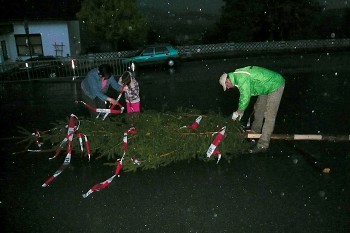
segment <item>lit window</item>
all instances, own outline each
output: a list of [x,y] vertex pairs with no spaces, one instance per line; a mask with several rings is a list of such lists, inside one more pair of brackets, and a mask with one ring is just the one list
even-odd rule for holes
[[15,35],[16,44],[17,48],[17,55],[20,56],[39,56],[43,55],[43,50],[41,36],[40,34],[28,34],[30,35],[22,34],[18,34],[20,35]]

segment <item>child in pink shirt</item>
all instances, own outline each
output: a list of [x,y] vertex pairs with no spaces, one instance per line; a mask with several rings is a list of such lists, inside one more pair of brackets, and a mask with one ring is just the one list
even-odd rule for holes
[[125,100],[128,114],[129,113],[141,112],[140,111],[140,104],[139,89],[139,85],[137,81],[130,71],[125,71],[119,79],[118,83],[123,86],[123,89],[125,93]]

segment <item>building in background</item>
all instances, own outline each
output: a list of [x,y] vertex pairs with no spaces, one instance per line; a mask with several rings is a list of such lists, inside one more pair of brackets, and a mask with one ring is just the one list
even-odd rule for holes
[[56,57],[77,56],[80,52],[80,35],[79,22],[77,21],[76,14],[80,9],[82,0],[71,0],[69,1],[55,0],[35,1],[21,0],[4,0],[1,5],[2,10],[0,16],[0,63],[11,62],[18,60],[24,60],[31,57],[40,56],[58,56]]
[[40,56],[53,56],[57,57],[78,56],[81,50],[79,22],[76,20],[37,20],[33,21],[29,20],[27,21],[16,21],[0,24],[0,41],[1,45],[0,56],[0,64],[8,61],[12,62],[18,60],[24,60],[31,57]]

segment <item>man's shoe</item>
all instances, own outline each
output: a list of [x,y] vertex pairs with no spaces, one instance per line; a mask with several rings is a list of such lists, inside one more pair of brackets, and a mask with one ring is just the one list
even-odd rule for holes
[[247,151],[251,154],[263,153],[267,152],[268,148],[258,145],[256,145]]

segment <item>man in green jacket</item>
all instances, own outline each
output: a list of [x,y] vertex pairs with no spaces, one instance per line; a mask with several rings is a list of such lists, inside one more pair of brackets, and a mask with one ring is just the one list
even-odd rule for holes
[[232,115],[232,120],[240,120],[249,103],[252,96],[258,96],[257,100],[254,106],[254,120],[251,128],[254,133],[262,133],[257,144],[249,150],[249,153],[255,153],[266,152],[269,147],[270,139],[274,129],[275,121],[284,89],[285,84],[285,80],[280,74],[262,67],[254,66],[249,66],[237,69],[233,72],[225,73],[220,77],[219,82],[223,87],[224,91],[231,88],[236,87],[239,89],[240,94],[238,108]]

